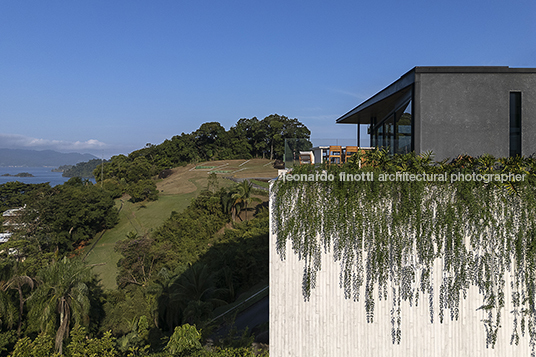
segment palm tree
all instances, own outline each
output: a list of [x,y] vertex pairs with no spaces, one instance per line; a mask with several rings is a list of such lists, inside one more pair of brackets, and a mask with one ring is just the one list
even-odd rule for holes
[[32,290],[34,287],[34,280],[28,276],[22,275],[24,276],[14,276],[10,278],[7,282],[0,282],[0,289],[3,293],[8,289],[12,289],[17,290],[19,297],[19,307],[18,322],[17,335],[20,336],[21,329],[22,323],[22,319],[24,307],[24,303],[28,300],[28,298],[24,299],[23,292],[23,286],[28,285]]
[[237,185],[236,191],[232,196],[235,201],[235,207],[237,204],[239,208],[244,203],[246,214],[246,220],[248,220],[248,214],[247,216],[248,209],[248,205],[252,202],[263,202],[259,198],[251,197],[251,193],[252,185],[250,181],[246,180]]
[[216,298],[217,294],[224,292],[225,289],[218,289],[214,286],[213,279],[214,274],[209,271],[208,267],[204,264],[197,264],[192,266],[185,272],[174,280],[172,284],[171,303],[179,306],[182,311],[183,318],[181,323],[188,323],[192,324],[201,322],[209,317],[215,307],[226,304],[223,300]]
[[29,300],[30,305],[30,318],[39,321],[41,331],[48,332],[56,332],[55,345],[56,350],[62,355],[63,341],[69,334],[69,328],[72,319],[78,324],[87,326],[89,322],[90,298],[90,290],[88,286],[93,277],[88,267],[84,266],[82,262],[77,260],[70,260],[65,257],[40,271],[37,278],[39,286]]
[[148,287],[147,292],[150,295],[154,296],[152,310],[155,326],[163,330],[168,329],[172,331],[174,326],[180,325],[180,308],[178,304],[172,303],[172,296],[173,284],[177,276],[164,267],[160,271],[157,276]]
[[[0,290],[0,324],[5,324],[9,330],[15,323],[17,314],[17,310],[12,300],[10,295],[5,290],[3,286]],[[6,283],[2,282],[2,285]]]
[[235,217],[234,202],[233,197],[232,199],[233,192],[232,190],[228,191],[226,190],[224,194],[221,197],[221,202],[222,208],[224,213],[227,214],[231,213],[233,222],[235,221]]

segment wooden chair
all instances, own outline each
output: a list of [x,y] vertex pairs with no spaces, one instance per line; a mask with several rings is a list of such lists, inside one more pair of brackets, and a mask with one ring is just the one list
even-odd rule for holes
[[347,146],[344,152],[344,162],[348,162],[351,156],[358,153],[358,147],[356,146]]
[[330,146],[329,149],[328,159],[328,163],[332,164],[338,164],[342,163],[342,147],[340,146]]
[[300,151],[299,160],[300,164],[314,164],[314,156],[312,151]]

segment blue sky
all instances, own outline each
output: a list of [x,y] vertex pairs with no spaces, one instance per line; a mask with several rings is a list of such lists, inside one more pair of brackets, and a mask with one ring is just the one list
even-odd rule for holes
[[312,138],[356,138],[355,125],[335,125],[335,120],[415,66],[468,65],[502,65],[514,67],[536,67],[536,2],[512,0],[416,1],[385,0],[365,1],[203,1],[134,1],[57,1],[1,0],[0,8],[0,147],[86,152],[105,157],[138,149],[149,143],[157,144],[175,135],[195,131],[203,122],[218,121],[228,130],[240,118],[262,118],[275,113],[300,120],[312,131]]

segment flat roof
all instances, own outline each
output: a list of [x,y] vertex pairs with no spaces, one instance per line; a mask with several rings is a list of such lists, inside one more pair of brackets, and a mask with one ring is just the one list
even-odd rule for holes
[[418,66],[411,69],[418,73],[536,73],[536,68],[522,68],[518,67],[512,68],[508,66]]
[[404,74],[397,80],[356,107],[337,119],[335,123],[348,124],[371,124],[371,118],[375,117],[377,120],[381,120],[394,111],[401,105],[406,102],[411,95],[411,89],[415,81],[415,74],[428,73],[536,73],[536,68],[511,68],[507,66],[416,66]]

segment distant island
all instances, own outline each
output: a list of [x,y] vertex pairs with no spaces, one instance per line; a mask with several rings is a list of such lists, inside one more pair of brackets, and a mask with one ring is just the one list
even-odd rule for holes
[[63,173],[68,170],[72,168],[73,168],[74,165],[63,165],[57,168],[52,169],[51,172],[58,172]]
[[23,172],[14,175],[6,173],[0,176],[9,177],[36,177],[32,174],[27,172]]
[[97,167],[99,165],[103,163],[107,163],[109,161],[98,159],[94,159],[87,162],[80,162],[73,166],[65,165],[60,167],[56,170],[63,172],[62,177],[73,177],[90,178],[94,178],[93,172]]

